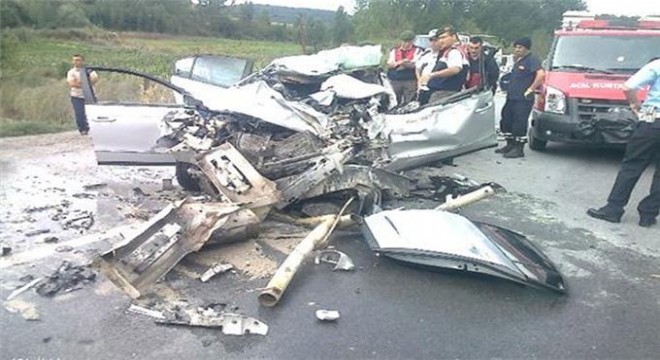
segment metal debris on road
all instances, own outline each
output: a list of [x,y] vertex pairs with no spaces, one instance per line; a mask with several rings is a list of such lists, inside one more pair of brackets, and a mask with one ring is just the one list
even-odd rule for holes
[[56,253],[57,252],[61,252],[59,253],[65,252],[69,252],[74,250],[74,248],[72,246],[68,245],[62,245],[55,248]]
[[162,320],[166,319],[165,315],[160,311],[150,309],[140,306],[133,304],[132,303],[126,311],[132,313],[148,316],[153,318]]
[[50,229],[37,229],[39,230],[35,230],[28,232],[26,232],[25,235],[27,237],[33,237],[39,235],[45,234],[50,232]]
[[62,291],[67,292],[73,291],[82,288],[82,285],[95,281],[96,277],[96,273],[86,266],[74,266],[68,261],[63,261],[62,263],[55,272],[41,281],[37,288],[37,293],[43,296],[51,297]]
[[344,205],[338,215],[332,215],[325,217],[320,217],[324,220],[319,224],[303,239],[298,244],[279,267],[267,285],[266,288],[259,293],[258,298],[261,305],[271,307],[276,306],[281,297],[301,265],[306,258],[311,254],[314,249],[326,246],[329,236],[340,221],[344,211],[350,205],[354,198],[351,197]]
[[1,248],[1,256],[5,256],[9,255],[12,251],[12,247],[11,247],[7,245],[2,245]]
[[315,264],[319,264],[322,262],[329,263],[335,265],[332,271],[339,271],[337,270],[347,271],[351,271],[355,269],[354,263],[350,257],[344,253],[340,251],[332,249],[328,249],[317,251],[315,258]]
[[206,282],[216,275],[230,270],[234,268],[235,267],[231,264],[225,263],[217,263],[212,266],[207,270],[199,277],[202,282]]
[[106,183],[97,183],[93,184],[84,185],[83,188],[83,189],[88,191],[95,190],[96,190],[107,187],[109,185]]
[[6,300],[9,301],[15,298],[21,294],[28,290],[34,286],[42,280],[42,278],[36,278],[19,288],[15,290],[8,296]]
[[334,321],[340,318],[340,314],[339,311],[335,310],[328,310],[320,309],[315,311],[316,318],[322,321]]
[[188,309],[183,309],[178,313],[173,316],[167,316],[172,314],[165,314],[166,318],[162,320],[156,320],[157,323],[162,324],[191,326],[210,327],[220,328],[224,334],[237,336],[249,334],[267,335],[269,327],[264,323],[254,318],[239,314],[219,312],[211,308],[200,308],[192,310]]
[[50,237],[46,237],[43,241],[45,243],[57,243],[59,240],[59,238],[54,236],[48,236]]

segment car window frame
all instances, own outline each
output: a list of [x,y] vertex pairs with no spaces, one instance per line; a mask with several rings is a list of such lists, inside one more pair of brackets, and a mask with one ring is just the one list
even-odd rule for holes
[[155,104],[132,102],[108,101],[109,102],[100,101],[97,97],[94,89],[89,79],[89,73],[96,71],[98,73],[119,73],[138,77],[145,78],[178,93],[184,97],[192,98],[189,92],[184,89],[165,80],[143,73],[126,69],[118,68],[95,66],[87,66],[83,68],[83,76],[81,76],[81,85],[86,105],[87,104],[111,105],[112,104],[134,105],[153,106],[162,106],[177,105],[175,104]]

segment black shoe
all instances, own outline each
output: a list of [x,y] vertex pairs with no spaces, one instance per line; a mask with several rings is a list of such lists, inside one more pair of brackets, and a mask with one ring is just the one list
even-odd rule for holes
[[603,208],[598,209],[594,209],[592,208],[588,209],[587,214],[591,217],[598,219],[603,220],[614,223],[619,223],[621,218],[621,215],[617,215],[607,211],[604,206]]
[[513,140],[509,139],[507,139],[507,144],[501,148],[496,149],[495,152],[495,153],[499,153],[503,154],[509,152],[511,149],[513,145]]
[[506,158],[520,158],[524,157],[523,146],[524,148],[524,143],[516,142],[512,145],[512,147],[508,152],[504,153],[503,157]]
[[656,224],[657,222],[656,218],[654,217],[640,217],[639,224],[639,226],[644,227],[650,227]]

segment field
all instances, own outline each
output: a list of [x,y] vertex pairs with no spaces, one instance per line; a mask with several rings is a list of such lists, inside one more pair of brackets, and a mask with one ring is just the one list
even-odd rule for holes
[[0,67],[0,137],[15,136],[75,129],[65,78],[73,54],[79,53],[85,56],[87,64],[130,69],[168,79],[173,61],[187,55],[198,53],[231,55],[255,60],[255,69],[265,66],[274,58],[302,53],[299,45],[292,43],[285,43],[193,37],[178,37],[156,34],[130,33],[115,33],[96,29],[72,30],[61,29],[42,31],[26,29],[2,30],[2,61]]

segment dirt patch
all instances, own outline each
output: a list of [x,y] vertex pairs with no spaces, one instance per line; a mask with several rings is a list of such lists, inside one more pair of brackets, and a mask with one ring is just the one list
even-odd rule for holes
[[208,248],[198,253],[189,255],[193,262],[207,266],[220,262],[232,264],[239,271],[252,279],[269,277],[275,272],[278,266],[277,262],[269,257],[261,251],[261,246],[254,240],[210,248]]
[[60,133],[3,138],[0,138],[0,160],[14,160],[22,158],[39,157],[66,152],[75,152],[93,149],[92,140],[90,136],[85,136],[81,135],[76,131],[69,131]]

